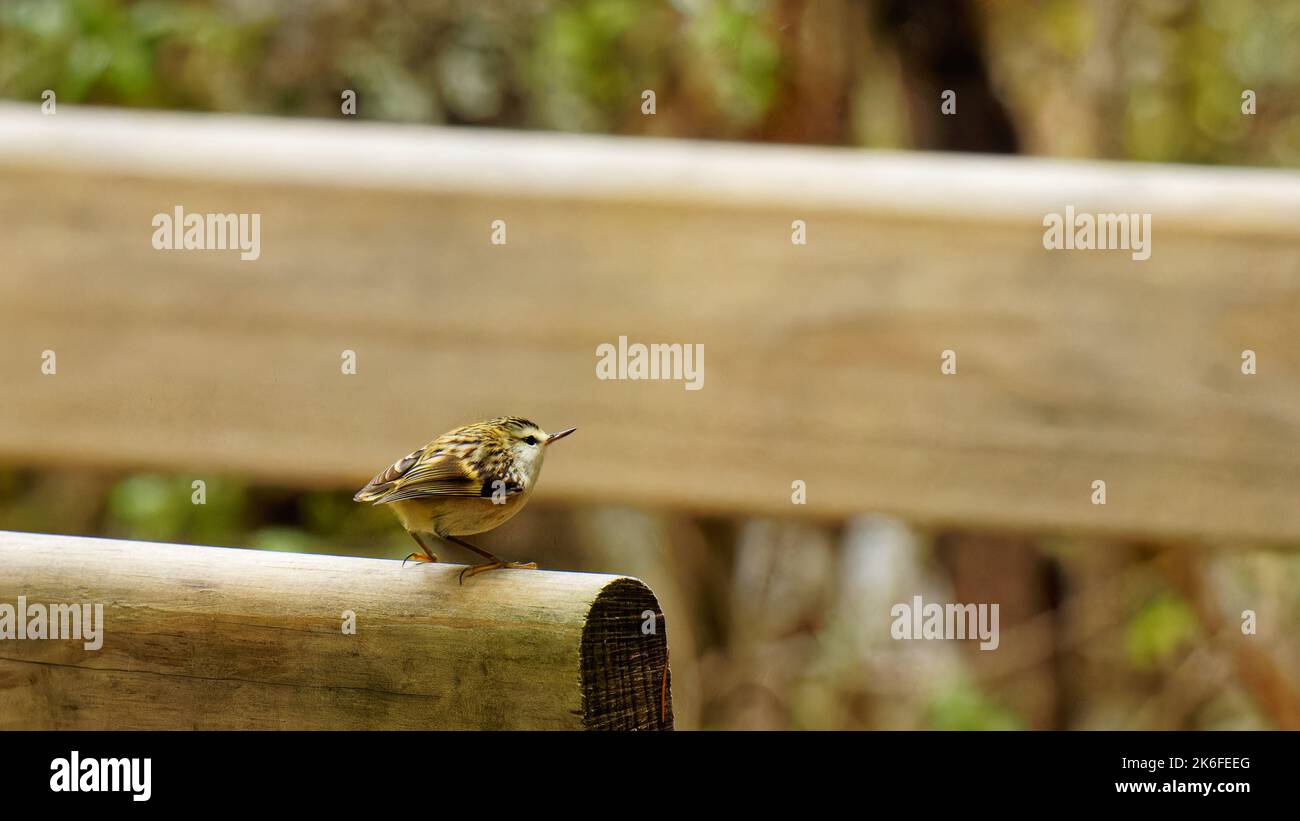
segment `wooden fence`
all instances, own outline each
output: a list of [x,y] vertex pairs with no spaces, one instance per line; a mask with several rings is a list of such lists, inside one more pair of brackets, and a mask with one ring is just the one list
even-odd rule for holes
[[[392,459],[453,425],[498,413],[530,416],[549,428],[580,427],[548,463],[542,488],[549,498],[734,512],[839,517],[866,509],[893,512],[920,523],[1055,529],[1127,535],[1296,541],[1300,525],[1300,175],[1288,172],[896,154],[200,115],[61,109],[0,105],[0,327],[4,327],[0,456],[6,463],[97,465],[243,474],[303,485],[354,487]],[[1124,252],[1044,250],[1043,216],[1065,210],[1152,214],[1152,255],[1143,262]],[[688,392],[680,382],[597,380],[596,348],[626,335],[632,341],[704,344],[704,388]],[[244,262],[235,251],[155,251],[152,218],[179,205],[188,213],[259,213],[260,258]],[[958,373],[940,374],[942,351],[957,352]],[[807,482],[807,505],[790,503],[795,480]],[[1107,505],[1092,504],[1092,482],[1107,482]],[[1257,353],[1258,373],[1241,373],[1244,349]],[[356,352],[357,374],[341,373],[343,351]],[[793,221],[806,223],[807,245],[792,244]],[[57,374],[42,373],[44,351],[57,353]],[[492,243],[495,221],[505,223],[506,244]]]

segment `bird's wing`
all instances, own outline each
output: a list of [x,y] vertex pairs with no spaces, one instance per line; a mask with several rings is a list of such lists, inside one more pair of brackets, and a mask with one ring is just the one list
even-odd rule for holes
[[355,501],[382,504],[420,497],[441,496],[471,497],[492,495],[497,489],[494,482],[499,478],[506,483],[499,488],[509,496],[522,491],[522,486],[506,477],[482,476],[474,469],[469,461],[453,449],[442,449],[436,441],[399,460],[375,478],[354,497]]
[[354,501],[361,502],[369,501],[373,502],[394,488],[395,483],[405,475],[424,455],[429,446],[417,450],[398,460],[374,477],[360,490],[354,495]]

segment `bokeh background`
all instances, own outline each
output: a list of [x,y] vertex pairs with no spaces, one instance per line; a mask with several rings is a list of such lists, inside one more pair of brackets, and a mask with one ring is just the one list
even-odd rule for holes
[[[0,98],[34,102],[49,88],[66,104],[339,119],[339,89],[357,90],[359,120],[697,139],[1287,168],[1300,168],[1300,3],[1245,3],[1228,0],[1145,0],[1141,2],[857,2],[853,0],[558,0],[435,2],[0,0]],[[1300,712],[1300,562],[1291,546],[1205,550],[1086,535],[919,526],[871,511],[831,522],[773,515],[745,517],[624,504],[548,502],[545,477],[527,512],[481,542],[504,555],[535,558],[545,567],[637,574],[659,593],[669,617],[678,726],[712,728],[1262,728],[1290,726]],[[244,476],[207,474],[207,505],[191,505],[191,475],[24,462],[0,465],[0,529],[387,557],[405,556],[412,544],[386,511],[353,504],[353,486],[303,488]],[[894,642],[888,637],[889,606],[920,592],[929,601],[1000,601],[1003,651],[987,654],[959,642]],[[1271,629],[1244,654],[1229,640],[1245,607],[1272,614]],[[963,116],[945,120],[936,102],[942,89],[957,90]],[[1242,88],[1269,100],[1253,118],[1240,115]],[[641,115],[641,91],[657,89],[660,113]]]

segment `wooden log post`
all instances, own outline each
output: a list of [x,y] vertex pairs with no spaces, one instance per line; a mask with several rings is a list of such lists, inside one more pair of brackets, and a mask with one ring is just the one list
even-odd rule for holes
[[[0,532],[0,729],[670,729],[673,723],[665,622],[653,592],[637,579],[607,575],[520,570],[491,572],[457,582],[460,565],[402,565],[397,561]],[[63,637],[78,620],[71,610],[90,615],[77,640]],[[102,605],[98,639],[91,635],[97,606]]]

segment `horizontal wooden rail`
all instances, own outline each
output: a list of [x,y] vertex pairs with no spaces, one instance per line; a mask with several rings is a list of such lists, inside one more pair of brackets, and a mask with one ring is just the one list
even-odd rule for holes
[[[0,105],[0,322],[6,342],[0,361],[0,458],[7,462],[150,467],[354,489],[390,461],[449,427],[498,413],[580,430],[549,458],[538,498],[635,503],[710,511],[839,517],[879,509],[925,523],[1082,530],[1112,534],[1300,541],[1300,348],[1294,341],[1300,306],[1300,175],[1292,172],[963,157],[454,130],[375,124],[90,110]],[[1043,216],[1065,210],[1151,213],[1152,257],[1139,263],[1125,252],[1044,250]],[[260,213],[261,257],[243,262],[235,251],[154,251],[151,218],[180,206],[188,213]],[[596,347],[619,340],[705,345],[704,388],[685,391],[681,382],[597,380]],[[942,351],[957,352],[958,374],[940,374]],[[1241,374],[1242,350],[1256,351],[1258,374]],[[792,221],[806,221],[808,244],[791,244]],[[342,351],[356,352],[357,374],[341,374]],[[57,376],[40,371],[45,350],[57,352]],[[1093,481],[1107,482],[1107,505],[1092,504]],[[806,505],[790,504],[794,481],[806,482]],[[494,220],[507,224],[506,245],[491,243]]]
[[[665,624],[654,594],[636,579],[603,575],[520,570],[486,573],[457,584],[458,567],[377,560],[0,532],[0,729],[396,729],[441,728],[667,729],[673,725]],[[73,619],[58,607],[103,605],[100,638],[66,639]],[[60,639],[50,637],[56,618],[36,613],[60,613]],[[5,605],[24,627],[6,620]],[[33,638],[40,617],[45,638]]]

